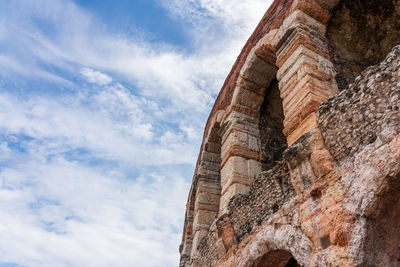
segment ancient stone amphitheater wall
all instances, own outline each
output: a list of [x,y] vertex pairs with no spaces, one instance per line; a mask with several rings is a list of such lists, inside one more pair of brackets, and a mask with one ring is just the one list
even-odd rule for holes
[[187,204],[182,242],[180,249],[181,257],[180,266],[395,266],[400,266],[400,210],[398,188],[400,181],[400,45],[400,10],[400,1],[396,0],[275,0],[243,49],[225,82],[208,120]]

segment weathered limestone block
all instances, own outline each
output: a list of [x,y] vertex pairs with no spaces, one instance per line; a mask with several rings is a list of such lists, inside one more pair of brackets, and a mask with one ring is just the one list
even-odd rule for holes
[[206,210],[216,212],[218,212],[219,203],[221,188],[216,186],[214,188],[210,187],[206,187],[201,185],[199,185],[198,190],[196,195],[195,212],[200,209],[202,210]]
[[207,144],[206,142],[204,149],[205,151],[217,154],[220,154],[221,152],[221,145],[217,143],[212,143],[208,142]]
[[256,176],[261,170],[261,160],[259,131],[257,121],[256,119],[248,115],[237,112],[231,112],[227,118],[226,122],[220,130],[220,134],[222,137],[222,144],[221,155],[222,159],[221,166],[221,177],[222,195],[219,209],[226,213],[226,208],[231,198],[238,194],[243,194],[248,191],[248,187],[252,182]]
[[214,153],[206,151],[202,151],[204,152],[201,154],[200,160],[203,161],[211,162],[216,163],[220,163],[221,161],[221,155],[218,153]]
[[235,93],[233,97],[233,101],[235,101],[235,106],[238,106],[255,112],[259,110],[259,106],[260,107],[263,100],[263,92],[261,90],[259,91],[252,90],[249,88],[238,87],[235,91]]
[[189,240],[190,239],[186,240],[181,251],[179,252],[183,255],[187,255],[185,256],[190,257],[191,252],[192,248],[192,241],[191,239]]
[[325,36],[326,30],[326,25],[320,22],[304,12],[300,10],[295,10],[287,17],[286,17],[278,31],[276,37],[278,41],[276,49],[279,49],[281,45],[278,43],[282,43],[286,41],[284,37],[288,32],[296,28],[301,27],[307,27]]
[[[258,41],[255,47],[255,54],[273,67],[275,67],[275,72],[276,74],[277,69],[275,66],[276,64],[275,48],[276,44],[277,41],[275,37],[278,31],[277,29],[276,29],[269,32]],[[273,75],[274,79],[275,75]]]
[[230,151],[234,148],[238,148],[243,150],[256,152],[257,156],[260,151],[260,143],[259,136],[254,136],[256,135],[249,134],[249,132],[243,130],[239,128],[240,129],[232,129],[229,134],[224,141],[222,148],[221,155],[224,163],[227,158],[228,158],[229,152]]
[[346,209],[343,209],[335,219],[334,225],[334,229],[330,234],[330,239],[332,243],[333,244],[344,247],[350,244],[350,242],[352,238],[352,233],[354,229],[356,220],[357,220],[357,215],[351,212]]
[[217,180],[219,177],[219,170],[216,163],[212,163],[202,162],[204,163],[200,163],[205,167],[198,168],[198,175],[199,175],[211,178],[215,180]]
[[220,130],[218,134],[222,137],[221,141],[223,145],[224,141],[229,134],[232,129],[240,129],[244,131],[254,135],[258,135],[259,133],[258,125],[258,121],[257,117],[234,111],[233,111],[229,113],[225,119],[225,121]]
[[323,150],[319,150],[313,151],[310,158],[310,162],[314,172],[315,176],[319,178],[323,176],[332,171],[335,165],[333,158],[330,154],[328,150],[324,149]]
[[204,210],[198,209],[200,210],[197,210],[194,217],[193,226],[194,231],[196,232],[202,229],[209,231],[208,230],[212,222],[215,219],[216,213],[217,212]]
[[282,42],[277,45],[281,45],[277,51],[278,59],[276,64],[280,67],[284,66],[283,65],[298,47],[302,46],[312,51],[314,51],[318,54],[328,59],[330,58],[328,44],[327,44],[325,36],[318,31],[308,27],[302,25],[288,31],[286,33]]
[[249,191],[249,187],[250,181],[249,184],[237,183],[230,184],[225,190],[221,197],[220,204],[220,214],[224,214],[228,212],[227,208],[232,198],[238,195],[243,194],[247,194]]
[[329,97],[337,94],[338,92],[334,78],[335,72],[333,64],[330,62],[327,41],[323,35],[326,30],[326,26],[297,9],[292,15],[287,18],[283,24],[281,40],[278,44],[277,51],[277,62],[280,68],[277,72],[285,116],[284,125],[284,133],[288,138],[288,144],[290,145],[303,134],[316,126],[315,116],[310,115],[319,108],[320,103],[325,102]]
[[276,67],[265,61],[261,58],[257,56],[255,50],[257,49],[254,47],[250,52],[246,60],[241,69],[240,74],[244,79],[252,82],[259,85],[259,86],[264,87],[268,86],[269,82],[273,80],[276,72]]
[[242,157],[234,156],[229,158],[223,167],[221,171],[221,177],[222,193],[226,192],[227,187],[231,185],[234,181],[231,180],[236,178],[235,177],[246,179],[252,182],[257,175],[261,172],[261,167],[260,162],[253,160],[248,160]]

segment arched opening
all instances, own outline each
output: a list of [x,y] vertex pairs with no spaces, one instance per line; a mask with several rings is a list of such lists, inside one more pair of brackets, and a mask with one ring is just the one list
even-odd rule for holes
[[400,266],[400,190],[400,174],[395,178],[390,179],[387,192],[386,192],[379,197],[376,209],[373,215],[367,218],[367,233],[364,244],[365,266]]
[[216,123],[211,129],[206,139],[200,158],[198,173],[198,182],[196,195],[197,195],[195,203],[195,212],[200,209],[205,210],[210,213],[207,224],[209,227],[219,211],[219,206],[221,194],[221,178],[220,174],[221,164],[221,138],[218,132],[219,132],[220,128]]
[[276,250],[267,253],[261,257],[254,263],[252,267],[301,267],[297,262],[295,258],[293,257],[291,253],[285,250]]
[[261,144],[262,162],[262,169],[267,170],[273,168],[276,164],[276,162],[282,160],[283,153],[287,146],[287,141],[285,135],[283,134],[284,124],[283,126],[284,115],[282,101],[279,89],[278,82],[275,78],[267,89],[266,94],[261,109],[259,123]]
[[395,45],[400,44],[400,1],[394,0],[342,0],[337,6],[334,11],[328,26],[327,36],[329,40],[331,59],[337,73],[336,78],[338,85],[340,91],[344,90],[363,70],[369,66],[377,64],[382,61]]

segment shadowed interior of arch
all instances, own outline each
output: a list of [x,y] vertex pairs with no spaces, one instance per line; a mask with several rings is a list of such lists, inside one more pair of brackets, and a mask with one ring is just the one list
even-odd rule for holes
[[265,254],[261,257],[254,263],[252,267],[301,267],[297,262],[295,258],[293,257],[291,253],[285,250],[275,250],[269,252]]
[[284,126],[283,125],[284,115],[282,103],[277,79],[274,79],[270,84],[268,88],[261,108],[259,124],[261,144],[262,160],[262,166],[263,170],[267,170],[273,168],[278,160],[282,160],[283,151],[287,148],[287,141],[285,136],[283,133]]

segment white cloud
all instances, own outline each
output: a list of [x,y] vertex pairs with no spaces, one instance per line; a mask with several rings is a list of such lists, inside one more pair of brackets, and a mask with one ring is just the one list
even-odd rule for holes
[[114,88],[109,88],[99,93],[100,97],[92,96],[88,106],[78,102],[68,102],[64,99],[54,100],[37,97],[24,101],[6,94],[0,94],[0,130],[6,134],[30,136],[34,141],[25,141],[30,150],[34,150],[41,155],[47,155],[61,153],[71,150],[83,148],[94,154],[95,157],[101,157],[108,160],[119,161],[134,166],[177,164],[193,164],[196,149],[189,143],[181,139],[176,139],[162,145],[152,142],[153,132],[153,127],[151,123],[145,120],[143,112],[140,108],[141,102],[125,92]]
[[2,218],[0,225],[0,257],[2,261],[15,262],[28,266],[174,266],[178,260],[176,246],[180,238],[180,231],[173,230],[183,219],[177,206],[182,206],[188,185],[178,173],[162,176],[150,174],[140,180],[130,180],[120,174],[104,173],[93,168],[88,168],[75,163],[69,163],[62,159],[58,159],[45,164],[35,161],[16,166],[18,170],[3,170],[0,174],[0,201],[1,205],[0,214]]
[[100,85],[107,85],[111,83],[112,82],[112,78],[106,74],[102,73],[98,71],[93,70],[89,68],[84,68],[79,72],[84,76],[85,76],[90,83],[94,83]]
[[0,160],[4,160],[8,159],[11,155],[11,151],[8,146],[8,143],[6,142],[0,142]]

